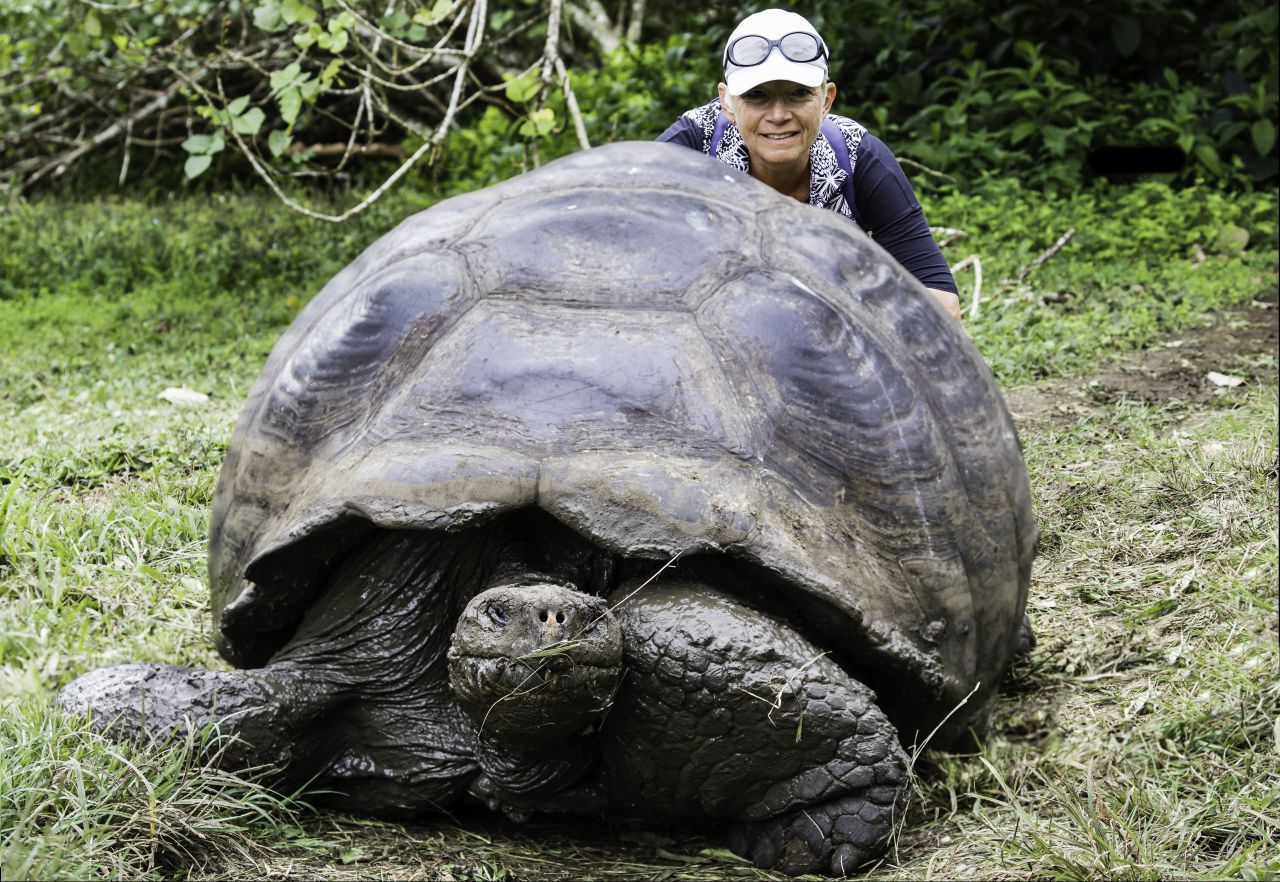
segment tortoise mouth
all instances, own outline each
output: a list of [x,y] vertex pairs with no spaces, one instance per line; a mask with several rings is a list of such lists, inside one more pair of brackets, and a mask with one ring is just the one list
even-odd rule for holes
[[465,655],[451,652],[449,656],[450,680],[459,699],[475,704],[515,698],[540,701],[563,699],[578,700],[594,698],[609,699],[621,674],[621,666],[581,664],[563,656],[535,659],[527,659]]
[[531,658],[491,657],[465,654],[449,650],[449,673],[452,689],[462,705],[485,729],[497,731],[519,731],[523,736],[554,735],[582,729],[609,710],[621,680],[621,666],[585,664],[563,654]]

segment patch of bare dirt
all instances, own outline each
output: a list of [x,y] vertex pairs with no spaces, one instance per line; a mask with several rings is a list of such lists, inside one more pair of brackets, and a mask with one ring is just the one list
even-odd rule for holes
[[1220,323],[1188,331],[1148,349],[1111,362],[1092,375],[1074,378],[1056,378],[1006,391],[1005,400],[1018,426],[1069,424],[1094,411],[1124,399],[1177,408],[1206,404],[1252,385],[1277,384],[1277,349],[1280,344],[1280,311],[1277,307],[1277,293],[1273,291],[1247,308],[1226,315]]

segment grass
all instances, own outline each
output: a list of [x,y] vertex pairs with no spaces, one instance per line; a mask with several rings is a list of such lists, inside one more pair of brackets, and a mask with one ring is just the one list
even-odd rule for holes
[[6,879],[54,878],[71,879],[138,877],[164,878],[198,864],[244,862],[266,851],[265,839],[282,839],[306,805],[267,790],[251,776],[231,775],[192,759],[208,750],[207,737],[191,737],[151,750],[113,743],[90,731],[84,721],[58,713],[47,703],[26,698],[0,717],[0,820],[0,865]]
[[1212,406],[1191,422],[1184,413],[1127,402],[1061,428],[1023,433],[1045,537],[1029,610],[1042,639],[1028,666],[1015,671],[1000,704],[996,733],[979,757],[942,758],[922,779],[923,829],[938,827],[937,847],[904,864],[906,879],[922,869],[939,878],[977,874],[1013,878],[1274,878],[1280,871],[1280,741],[1280,687],[1276,641],[1276,390],[1274,384]]
[[[1089,384],[1101,365],[1118,357],[1139,365],[1144,349],[1276,288],[1275,193],[1236,197],[1155,187],[1041,199],[994,181],[984,194],[940,196],[929,208],[931,222],[966,230],[947,251],[953,262],[975,252],[984,260],[986,295],[970,331],[1004,386],[1054,400],[1066,385],[1085,390],[1069,414],[1049,408],[1020,427],[1044,539],[1029,606],[1041,643],[1006,683],[993,735],[976,756],[924,753],[916,765],[918,796],[894,849],[873,875],[882,878],[1275,878],[1280,875],[1280,655],[1277,651],[1277,413],[1274,354],[1250,352],[1253,379],[1243,386],[1182,404],[1104,394]],[[210,642],[203,560],[212,491],[232,422],[270,346],[311,292],[413,203],[413,196],[342,230],[309,224],[252,195],[207,200],[11,205],[0,216],[8,247],[0,258],[0,784],[0,864],[4,878],[152,877],[501,878],[764,878],[709,839],[613,824],[513,826],[476,815],[404,825],[333,816],[191,760],[191,742],[150,749],[110,744],[48,706],[52,693],[82,671],[118,661],[153,660],[221,668]],[[1016,274],[1072,225],[1079,231],[1068,247],[1019,282]],[[179,407],[157,397],[170,385],[208,393],[204,406]],[[1244,251],[1220,233],[1228,224],[1250,232]]]

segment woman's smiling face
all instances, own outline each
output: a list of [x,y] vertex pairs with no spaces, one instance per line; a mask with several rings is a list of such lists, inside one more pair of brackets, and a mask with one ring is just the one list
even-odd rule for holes
[[[785,166],[807,166],[810,149],[834,100],[837,87],[830,82],[818,87],[809,87],[790,81],[777,80],[761,84],[730,100],[725,113],[739,130],[747,146],[752,162],[775,168]],[[727,88],[721,83],[721,104],[726,105]]]

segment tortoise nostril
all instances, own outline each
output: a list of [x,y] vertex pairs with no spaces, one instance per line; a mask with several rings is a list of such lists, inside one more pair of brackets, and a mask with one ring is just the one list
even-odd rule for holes
[[548,612],[545,608],[539,611],[538,617],[541,622],[546,623],[548,620]]
[[565,614],[561,611],[557,611],[555,618],[558,624],[564,624],[566,620]]

